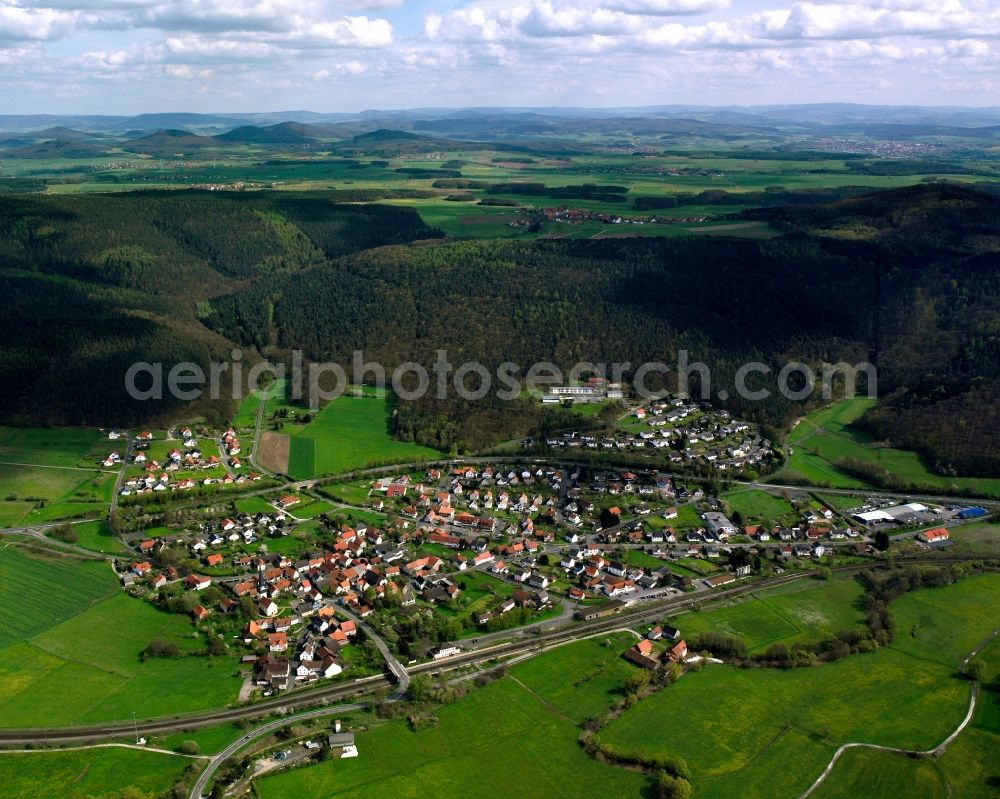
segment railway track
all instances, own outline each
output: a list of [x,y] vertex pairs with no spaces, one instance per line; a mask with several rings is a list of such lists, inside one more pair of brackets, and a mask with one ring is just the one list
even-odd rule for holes
[[[232,722],[254,720],[371,696],[395,684],[387,676],[381,675],[305,691],[295,692],[249,705],[194,714],[109,724],[40,729],[41,728],[0,729],[0,747],[29,744],[53,745],[94,743],[125,738],[145,737]],[[682,594],[625,609],[612,615],[588,621],[575,621],[556,629],[527,636],[522,639],[481,648],[445,659],[417,664],[406,669],[409,675],[445,673],[466,666],[538,652],[588,636],[662,619],[664,614],[725,600],[808,578],[809,572],[793,572],[763,581],[748,583],[717,591],[694,594]],[[895,563],[938,565],[979,560],[972,558],[899,558]],[[883,568],[888,564],[871,562],[833,567],[833,573],[852,573],[874,568]]]

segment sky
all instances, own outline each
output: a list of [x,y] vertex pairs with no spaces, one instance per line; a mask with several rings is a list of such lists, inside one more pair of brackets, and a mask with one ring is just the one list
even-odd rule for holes
[[842,101],[873,104],[1000,105],[1000,0],[0,0],[0,113],[130,114],[161,111],[240,112],[304,109],[323,112],[438,106],[625,106],[667,104],[735,105]]

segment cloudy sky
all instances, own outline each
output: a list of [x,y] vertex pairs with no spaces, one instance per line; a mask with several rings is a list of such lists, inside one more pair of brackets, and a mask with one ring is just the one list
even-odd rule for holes
[[835,101],[943,105],[1000,105],[1000,2],[996,0],[0,0],[0,113],[134,113],[152,111],[256,111],[302,109],[332,111],[429,106],[512,105],[620,106],[677,103],[722,104]]

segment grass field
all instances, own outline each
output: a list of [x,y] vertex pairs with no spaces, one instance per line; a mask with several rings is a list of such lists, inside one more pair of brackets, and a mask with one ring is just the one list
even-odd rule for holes
[[111,532],[106,521],[90,521],[86,522],[73,524],[72,529],[78,538],[74,545],[99,552],[112,554],[122,552],[124,547],[120,539]]
[[83,516],[103,509],[110,500],[115,480],[114,470],[101,469],[98,462],[112,449],[124,450],[98,430],[86,428],[22,428],[0,427],[0,524],[10,526]]
[[[853,799],[857,797],[879,797],[898,792],[901,786],[915,786],[907,789],[908,795],[934,797],[954,796],[958,799],[995,799],[1000,793],[1000,786],[988,782],[1000,778],[1000,768],[996,756],[1000,749],[1000,691],[986,689],[981,691],[974,719],[937,761],[918,760],[878,751],[854,749],[844,753],[829,776],[814,795],[818,799]],[[995,640],[978,656],[988,664],[983,683],[987,687],[1000,677],[1000,640]]]
[[[937,764],[929,760],[915,760],[876,750],[866,749],[849,749],[841,757],[834,770],[813,796],[817,799],[855,799],[859,797],[880,797],[898,794],[905,785],[906,795],[930,799],[944,799],[949,795]],[[967,793],[959,793],[957,797],[966,799]]]
[[888,446],[849,426],[875,405],[876,399],[854,398],[841,400],[802,419],[789,434],[788,443],[791,453],[787,466],[775,476],[776,481],[787,480],[791,476],[799,476],[815,484],[841,488],[865,488],[870,486],[837,468],[835,462],[845,459],[854,459],[867,462],[886,470],[905,481],[943,491],[969,490],[984,496],[1000,497],[1000,478],[945,477],[929,472],[916,453]]
[[635,636],[617,633],[581,641],[558,648],[550,655],[529,660],[511,671],[511,676],[528,689],[542,697],[560,712],[579,724],[607,709],[612,703],[624,695],[621,687],[627,677],[635,671],[635,667],[621,657],[621,653],[636,642]]
[[[599,737],[620,751],[654,758],[673,754],[684,758],[690,767],[698,796],[726,795],[714,792],[712,780],[739,771],[746,786],[761,786],[770,783],[773,796],[793,796],[816,777],[838,744],[850,740],[918,748],[933,746],[956,726],[964,714],[969,687],[943,666],[925,664],[899,652],[884,650],[872,654],[854,656],[821,667],[792,670],[744,670],[729,666],[714,666],[682,678],[678,683],[636,705],[602,731]],[[811,759],[796,761],[796,769],[778,771],[764,767],[758,759],[782,733],[793,729],[826,745],[813,749]],[[683,726],[673,730],[657,724],[657,720],[683,717]]]
[[701,576],[707,576],[713,574],[719,570],[718,566],[710,561],[705,559],[690,557],[683,557],[673,562],[689,571]]
[[896,634],[891,646],[899,651],[954,667],[972,649],[1000,624],[1000,577],[994,574],[983,574],[964,579],[946,588],[922,590],[906,594],[894,602],[892,608],[897,623]]
[[27,639],[67,620],[115,592],[117,581],[110,566],[105,563],[58,557],[45,558],[27,553],[22,549],[0,543],[0,650]]
[[714,607],[709,610],[687,613],[675,618],[674,622],[688,638],[697,633],[712,631],[739,637],[745,640],[752,652],[762,651],[772,644],[781,641],[789,644],[797,641],[812,642],[831,635],[840,630],[856,628],[864,623],[864,613],[861,604],[863,593],[861,586],[853,579],[839,579],[822,583],[806,580],[755,594],[753,599],[744,599],[726,607]]
[[366,388],[363,397],[342,396],[331,402],[319,412],[310,424],[296,428],[290,433],[289,476],[299,480],[325,474],[335,474],[370,465],[441,457],[438,451],[420,445],[395,440],[388,431],[393,407],[386,393]]
[[[68,576],[53,589],[47,580],[60,577],[57,570],[46,568],[38,579],[42,597],[38,602],[39,612],[19,629],[6,632],[6,647],[0,650],[0,727],[49,726],[127,719],[134,713],[140,718],[187,712],[224,705],[236,698],[240,684],[235,657],[209,658],[193,654],[181,658],[140,661],[139,654],[154,637],[176,642],[183,652],[198,652],[204,647],[187,618],[160,612],[143,601],[118,593],[85,607]],[[22,595],[3,594],[0,618],[25,618]],[[44,612],[52,595],[66,592],[61,612]],[[106,581],[92,591],[108,591]]]
[[1000,524],[986,523],[961,525],[950,529],[951,540],[955,542],[954,546],[942,551],[942,555],[947,554],[952,556],[961,555],[973,557],[994,558],[1000,557]]
[[236,509],[240,512],[254,514],[259,512],[270,513],[274,513],[275,507],[262,496],[253,496],[236,499],[235,503]]
[[[591,642],[557,650],[512,668],[508,676],[436,711],[439,724],[413,733],[404,720],[393,721],[357,735],[358,759],[329,762],[263,778],[255,784],[262,799],[350,797],[392,796],[397,797],[458,796],[470,799],[508,796],[639,797],[651,783],[647,776],[599,763],[586,756],[576,740],[579,732],[574,719],[605,702],[613,682],[630,666],[613,660],[628,643],[615,637],[611,649]],[[563,664],[567,658],[580,673],[565,674]],[[578,676],[588,678],[576,686],[571,685]]]
[[237,738],[245,734],[245,730],[233,724],[225,724],[214,727],[209,727],[186,731],[170,735],[155,741],[154,745],[159,747],[179,751],[181,746],[187,741],[193,741],[198,745],[200,754],[211,754],[220,751]]
[[0,795],[5,799],[34,799],[42,795],[57,796],[61,799],[109,799],[120,796],[126,788],[135,788],[149,796],[165,795],[195,761],[188,758],[118,747],[102,747],[83,750],[27,753],[0,753]]
[[704,522],[696,508],[690,504],[684,504],[677,507],[677,517],[668,521],[668,524],[679,530],[684,530],[698,528],[704,526]]
[[[965,654],[995,626],[1000,606],[1000,578],[993,574],[970,578],[945,588],[924,590],[904,595],[892,606],[898,620],[895,644],[874,653],[854,656],[817,667],[785,671],[712,666],[684,676],[678,683],[638,703],[600,733],[601,740],[623,752],[646,757],[681,756],[692,770],[694,789],[699,797],[754,796],[797,797],[817,777],[839,743],[855,741],[918,749],[930,748],[944,738],[964,716],[970,689],[954,668]],[[907,624],[933,613],[933,628],[910,638]],[[973,755],[982,760],[990,750],[972,736]],[[858,768],[881,780],[879,769],[861,759]],[[766,600],[795,602],[796,593],[790,591]],[[683,726],[662,725],[659,720],[683,717]],[[675,620],[687,635],[690,616]],[[883,796],[877,781],[867,795]],[[993,725],[1000,716],[1000,709],[984,723]],[[794,762],[794,770],[782,766]]]
[[721,495],[720,499],[727,503],[732,510],[738,512],[742,517],[745,523],[752,524],[764,522],[791,525],[797,522],[799,518],[792,506],[787,500],[764,491],[755,489],[747,489],[728,492]]

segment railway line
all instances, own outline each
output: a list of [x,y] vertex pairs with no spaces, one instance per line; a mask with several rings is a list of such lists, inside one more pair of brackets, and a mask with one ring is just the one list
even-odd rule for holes
[[[228,723],[253,720],[315,708],[376,695],[391,688],[394,683],[386,674],[287,694],[252,704],[186,715],[94,725],[54,728],[0,729],[0,747],[31,745],[53,746],[103,742],[125,738],[146,737]],[[634,606],[627,606],[617,613],[588,621],[577,620],[552,630],[539,632],[521,639],[493,645],[437,661],[424,662],[405,668],[410,677],[422,674],[435,675],[486,662],[539,652],[586,637],[659,619],[668,613],[725,600],[808,578],[810,572],[792,572],[766,580],[741,584],[721,590],[696,594],[682,594]],[[936,565],[977,560],[972,558],[899,558],[896,563]],[[833,573],[848,573],[887,566],[879,561],[833,567]]]

